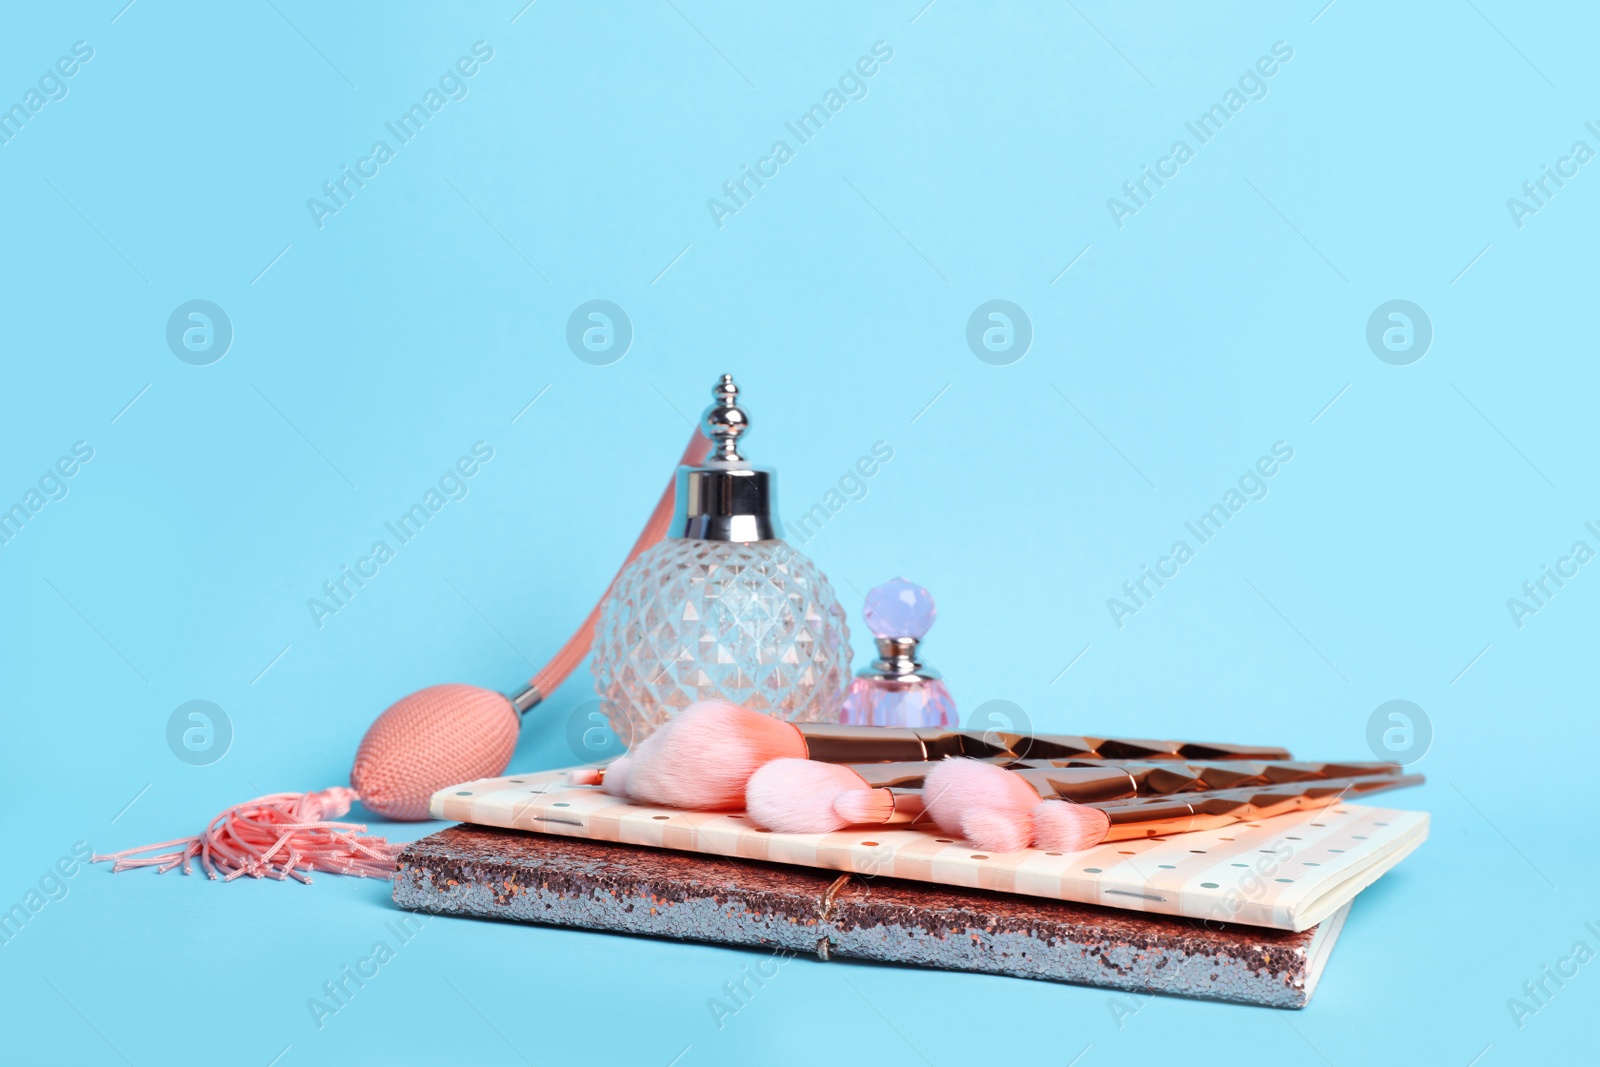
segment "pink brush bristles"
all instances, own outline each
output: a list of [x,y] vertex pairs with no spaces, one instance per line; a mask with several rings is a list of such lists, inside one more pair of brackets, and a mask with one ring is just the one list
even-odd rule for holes
[[628,773],[631,761],[629,756],[622,756],[612,761],[604,770],[602,789],[609,794],[621,797],[627,797]]
[[[928,814],[940,829],[953,836],[964,836],[963,819],[970,813],[982,811],[1008,816],[1026,825],[1029,814],[1040,801],[1038,794],[1026,781],[999,766],[972,759],[961,758],[942,761],[927,775],[924,784],[924,803]],[[991,850],[1004,851],[1000,846],[974,841]],[[1031,837],[1031,830],[1025,836]]]
[[1028,814],[1007,810],[978,808],[965,812],[960,820],[960,835],[973,845],[987,852],[1013,852],[1028,848],[1032,843],[1033,828]]
[[887,789],[869,789],[857,788],[840,793],[833,798],[833,809],[844,821],[845,825],[874,825],[886,823],[901,809],[897,796]]
[[[200,835],[92,857],[94,862],[114,861],[113,872],[155,866],[160,874],[180,866],[184,874],[192,873],[191,860],[198,857],[209,878],[230,881],[241,876],[291,878],[310,883],[309,871],[377,878],[392,878],[400,846],[382,838],[365,836],[365,824],[329,822],[327,817],[344,815],[357,798],[354,789],[335,787],[314,794],[282,793],[264,796],[222,811]],[[175,845],[183,847],[153,855],[140,855]]]
[[[745,788],[754,772],[771,760],[785,757],[804,758],[807,750],[804,738],[793,725],[725,701],[714,700],[696,703],[658,728],[630,752],[626,775],[626,791],[630,799],[692,810],[737,810],[745,806]],[[613,792],[609,769],[605,789]]]
[[886,823],[894,811],[894,797],[886,790],[872,790],[860,776],[846,767],[793,758],[779,758],[762,765],[750,778],[746,791],[746,810],[752,822],[763,829],[792,833],[829,833],[850,825]]
[[1110,827],[1110,817],[1101,809],[1055,800],[1041,802],[1032,811],[1035,847],[1048,851],[1075,852],[1094,847],[1103,842]]
[[1001,767],[971,759],[951,759],[940,763],[925,778],[923,799],[928,813],[943,832],[962,837],[988,852],[1010,852],[1032,847],[1050,851],[1073,852],[1093,847],[1103,841],[1109,828],[1109,817],[1099,809],[1053,800],[1042,801],[1035,790],[1021,777]]

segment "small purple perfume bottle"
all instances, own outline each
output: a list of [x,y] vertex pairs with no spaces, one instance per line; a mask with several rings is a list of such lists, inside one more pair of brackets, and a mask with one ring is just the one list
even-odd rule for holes
[[864,617],[875,638],[879,658],[857,673],[846,694],[840,722],[848,724],[890,727],[950,727],[958,724],[955,705],[939,673],[921,663],[916,656],[919,643],[936,620],[936,604],[926,589],[898,577],[873,588],[866,597]]

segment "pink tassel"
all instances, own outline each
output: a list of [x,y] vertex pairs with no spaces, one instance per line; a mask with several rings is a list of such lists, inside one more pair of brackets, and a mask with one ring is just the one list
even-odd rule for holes
[[[160,874],[181,866],[184,875],[192,873],[191,860],[198,856],[209,878],[230,881],[241,876],[291,878],[310,884],[309,871],[387,879],[393,875],[400,846],[380,837],[365,837],[366,825],[325,820],[346,814],[358,797],[354,790],[336,786],[318,793],[275,793],[224,810],[200,835],[92,857],[94,862],[114,861],[113,872],[155,866]],[[182,847],[153,855],[140,855],[173,846]]]

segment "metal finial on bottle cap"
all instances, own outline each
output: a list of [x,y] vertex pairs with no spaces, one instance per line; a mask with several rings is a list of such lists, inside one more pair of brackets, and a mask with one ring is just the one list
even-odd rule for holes
[[712,390],[714,402],[702,415],[701,428],[714,447],[701,467],[682,467],[678,469],[675,517],[668,536],[712,541],[751,542],[778,539],[781,526],[774,514],[775,477],[772,471],[750,466],[738,450],[738,438],[750,429],[749,415],[737,405],[739,390],[730,374],[723,374]]
[[739,390],[731,374],[723,374],[712,390],[714,402],[702,415],[701,429],[714,445],[709,459],[721,462],[745,462],[738,450],[738,438],[748,430],[750,425],[748,415],[736,405]]

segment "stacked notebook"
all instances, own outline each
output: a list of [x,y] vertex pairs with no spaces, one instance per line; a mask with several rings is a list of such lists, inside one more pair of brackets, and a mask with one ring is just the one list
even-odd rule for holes
[[1411,852],[1427,836],[1427,814],[1351,804],[1163,838],[1108,843],[1085,852],[985,854],[918,821],[826,834],[776,834],[757,829],[740,816],[637,805],[591,787],[568,785],[566,770],[465,782],[433,796],[431,815],[468,824],[417,841],[402,854],[393,899],[404,908],[804,952],[823,958],[851,957],[1292,1007],[1307,1003],[1354,896]]

